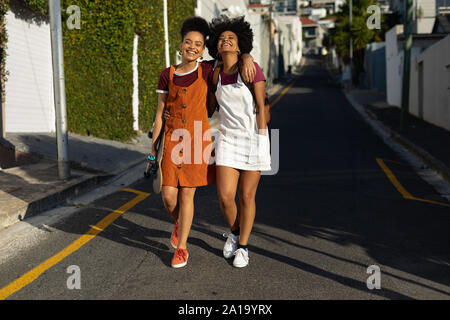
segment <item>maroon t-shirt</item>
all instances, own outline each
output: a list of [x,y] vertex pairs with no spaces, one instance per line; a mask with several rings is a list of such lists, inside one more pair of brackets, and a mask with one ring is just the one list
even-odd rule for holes
[[[187,87],[191,85],[197,79],[198,75],[197,68],[193,69],[195,70],[183,75],[179,75],[175,74],[173,80],[174,84],[181,87]],[[209,88],[212,83],[212,77],[214,66],[215,61],[213,60],[201,62],[202,70],[202,75],[206,82]],[[169,87],[168,89],[170,73],[170,68],[166,68],[161,72],[158,84],[157,91],[159,93],[168,93]],[[221,71],[221,85],[227,85],[236,83],[238,79],[238,73],[228,75]],[[256,74],[254,78],[253,83],[261,81],[267,81],[259,65],[255,61],[254,63],[256,70]]]
[[[188,87],[197,80],[198,76],[197,67],[194,70],[184,75],[180,75],[174,74],[173,81],[174,84],[181,87]],[[159,93],[168,93],[169,87],[170,67],[165,69],[161,72],[158,84],[157,91]],[[201,62],[202,72],[202,76],[208,85],[208,87],[212,80],[212,73],[214,65],[214,59],[209,61],[205,61]]]
[[[238,74],[240,73],[236,72],[235,74],[227,75],[222,71],[220,72],[221,80],[221,85],[227,85],[237,83],[238,79]],[[255,62],[254,63],[256,69],[256,73],[254,79],[252,83],[256,83],[262,81],[266,81],[266,79],[259,65]]]

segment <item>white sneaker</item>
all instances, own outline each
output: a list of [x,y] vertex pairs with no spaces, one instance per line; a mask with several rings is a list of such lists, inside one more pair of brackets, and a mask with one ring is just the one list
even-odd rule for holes
[[235,256],[233,263],[233,266],[236,267],[240,268],[245,267],[248,265],[249,261],[248,250],[242,249],[244,248],[240,248],[236,250],[234,254]]
[[[233,234],[234,233],[229,233],[223,249],[223,256],[227,259],[231,258],[234,254],[238,247],[239,238],[240,237]],[[225,237],[226,235],[224,234],[223,236]]]

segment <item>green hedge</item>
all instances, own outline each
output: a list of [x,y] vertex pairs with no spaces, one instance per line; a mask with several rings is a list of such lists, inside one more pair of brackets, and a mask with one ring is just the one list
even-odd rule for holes
[[[132,56],[134,33],[139,35],[138,61],[139,65],[139,126],[142,131],[150,131],[157,104],[156,89],[160,73],[165,66],[163,8],[163,0],[127,0],[115,1],[93,0],[62,0],[63,35],[68,123],[69,131],[85,135],[91,135],[102,138],[123,141],[130,140],[136,133],[133,129],[132,100],[133,85],[132,72]],[[168,8],[171,61],[173,64],[180,42],[179,29],[184,19],[194,14],[196,0],[168,0]],[[68,30],[65,22],[68,17],[65,11],[69,5],[78,5],[81,10],[81,29]],[[48,14],[48,0],[24,0],[28,5],[41,13]],[[0,0],[2,4],[8,1]]]
[[[7,45],[7,33],[5,27],[5,15],[8,10],[9,0],[0,0],[0,71],[0,85],[1,99],[0,103],[3,104],[4,102],[4,83],[6,75],[5,64],[6,53]],[[2,134],[0,131],[0,137]],[[1,122],[1,117],[0,120]]]
[[[136,33],[140,36],[139,43],[139,92],[140,107],[139,110],[139,121],[140,129],[144,131],[150,131],[153,117],[156,111],[157,103],[157,95],[155,91],[157,87],[160,73],[165,67],[164,25],[162,5],[163,1],[141,1],[137,7],[136,14],[136,20],[137,24]],[[171,64],[175,63],[176,56],[181,40],[179,33],[183,21],[188,17],[194,15],[194,9],[196,5],[196,0],[168,0],[169,41],[170,45],[170,58]]]

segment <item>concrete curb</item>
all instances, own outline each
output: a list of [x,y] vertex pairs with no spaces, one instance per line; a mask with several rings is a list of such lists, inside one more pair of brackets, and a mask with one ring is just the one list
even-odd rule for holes
[[417,157],[427,166],[438,174],[445,181],[450,184],[450,169],[442,162],[433,156],[421,147],[415,144],[397,132],[382,123],[375,114],[374,114],[368,109],[363,106],[364,110],[371,118],[380,122],[380,126],[389,134],[392,139],[401,145],[406,149],[412,153]]
[[[383,131],[383,136],[387,136],[407,150],[419,159],[423,164],[427,166],[442,178],[446,183],[450,184],[450,169],[442,162],[431,155],[424,149],[416,145],[409,140],[385,125],[379,120],[377,116],[364,106],[356,107],[356,102],[349,98],[351,95],[343,90],[342,91],[350,103],[374,129]],[[325,67],[331,77],[333,76],[327,64]],[[377,121],[376,129],[374,124],[370,122]],[[362,112],[365,112],[366,117],[363,116]]]
[[81,195],[103,184],[113,177],[110,175],[92,175],[87,177],[85,176],[78,178],[77,182],[67,187],[63,187],[55,192],[49,193],[41,198],[32,201],[27,203],[25,202],[21,205],[13,206],[10,211],[3,212],[0,216],[0,229],[2,229],[12,225],[17,222],[21,221],[56,207],[67,202],[71,198]]
[[446,183],[450,184],[450,169],[439,160],[432,156],[426,151],[398,133],[388,127],[383,123],[369,110],[355,101],[348,92],[343,91],[343,92],[347,99],[354,108],[373,129],[379,132],[384,139],[388,138],[402,147],[415,156],[421,163],[429,168],[442,178]]
[[[97,188],[108,184],[119,178],[129,170],[139,165],[144,166],[146,160],[145,159],[133,162],[128,166],[108,174],[90,174],[86,176],[79,177],[77,182],[67,187],[63,187],[55,192],[50,193],[38,199],[22,205],[0,215],[0,230],[9,226],[17,222],[25,220],[30,217],[35,216],[46,211],[68,203],[71,199],[85,194]],[[144,172],[144,167],[142,169]]]

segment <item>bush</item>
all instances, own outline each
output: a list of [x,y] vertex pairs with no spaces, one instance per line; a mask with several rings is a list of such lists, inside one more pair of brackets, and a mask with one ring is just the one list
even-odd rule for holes
[[[134,34],[139,35],[138,61],[139,65],[139,128],[144,131],[150,130],[157,105],[157,96],[156,89],[160,73],[165,66],[163,10],[163,1],[130,0],[114,1],[90,0],[63,0],[61,4],[62,10],[67,110],[69,131],[84,135],[91,135],[102,138],[123,141],[130,140],[136,133],[133,129],[132,98],[133,88],[132,58]],[[179,29],[184,19],[194,14],[195,0],[168,0],[168,7],[171,60],[174,64],[179,42]],[[68,17],[65,9],[71,5],[77,5],[81,10],[81,29],[68,30],[65,22]],[[48,0],[23,0],[25,4],[42,14],[48,14]],[[8,7],[8,1],[0,0],[0,10]],[[2,47],[6,44],[6,34],[1,33]],[[4,19],[5,9],[0,14],[0,19]],[[4,50],[0,60],[4,61]]]

